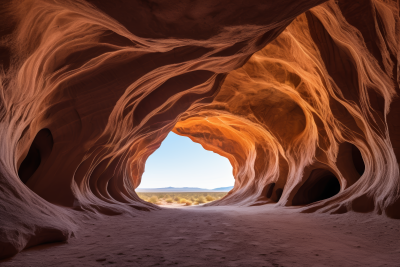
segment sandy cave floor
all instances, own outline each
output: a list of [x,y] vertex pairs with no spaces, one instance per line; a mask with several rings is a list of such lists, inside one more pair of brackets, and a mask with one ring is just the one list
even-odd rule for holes
[[103,265],[124,266],[400,266],[400,221],[377,215],[352,213],[338,215],[316,214],[302,214],[290,209],[279,209],[267,206],[245,208],[231,207],[170,207],[159,211],[145,212],[136,217],[120,216],[105,217],[99,220],[87,219],[75,238],[70,239],[67,243],[54,243],[30,248],[10,259],[0,262],[0,266],[99,266]]

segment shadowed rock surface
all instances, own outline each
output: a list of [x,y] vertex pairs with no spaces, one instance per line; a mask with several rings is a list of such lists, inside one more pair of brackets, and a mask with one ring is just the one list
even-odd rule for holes
[[331,1],[312,0],[246,1],[209,0],[127,1],[10,0],[0,4],[0,124],[0,258],[10,257],[25,248],[47,242],[66,240],[75,234],[84,218],[123,214],[132,216],[160,208],[139,199],[134,190],[140,184],[146,160],[160,145],[170,131],[186,136],[230,160],[235,175],[235,186],[225,198],[207,205],[251,206],[268,204],[278,209],[291,206],[299,212],[345,213],[349,211],[367,212],[400,219],[399,166],[400,151],[399,52],[400,43],[399,2],[387,0]]

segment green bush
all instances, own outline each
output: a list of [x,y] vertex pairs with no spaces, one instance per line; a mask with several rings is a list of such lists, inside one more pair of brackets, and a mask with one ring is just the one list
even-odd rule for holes
[[173,203],[173,199],[171,198],[167,198],[166,201],[168,203]]

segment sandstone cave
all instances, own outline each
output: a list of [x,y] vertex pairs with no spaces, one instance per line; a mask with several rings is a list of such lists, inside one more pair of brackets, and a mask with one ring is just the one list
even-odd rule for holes
[[[5,0],[0,2],[0,257],[2,266],[90,266],[94,265],[141,266],[397,266],[400,259],[400,173],[400,2],[396,0],[236,0],[148,0]],[[235,180],[234,188],[223,198],[200,207],[168,209],[141,200],[134,190],[140,185],[146,161],[171,131],[184,136],[229,160]]]

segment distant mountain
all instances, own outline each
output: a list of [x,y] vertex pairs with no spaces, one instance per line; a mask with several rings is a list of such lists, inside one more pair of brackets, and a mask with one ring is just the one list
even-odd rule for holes
[[177,188],[173,187],[159,188],[138,188],[137,187],[136,192],[143,192],[141,193],[150,192],[226,192],[230,191],[233,187],[234,186],[230,186],[228,187],[223,187],[212,189],[206,189],[194,187],[187,187]]
[[233,189],[233,186],[229,186],[227,187],[221,187],[213,189],[212,190],[212,191],[221,192],[228,192]]

